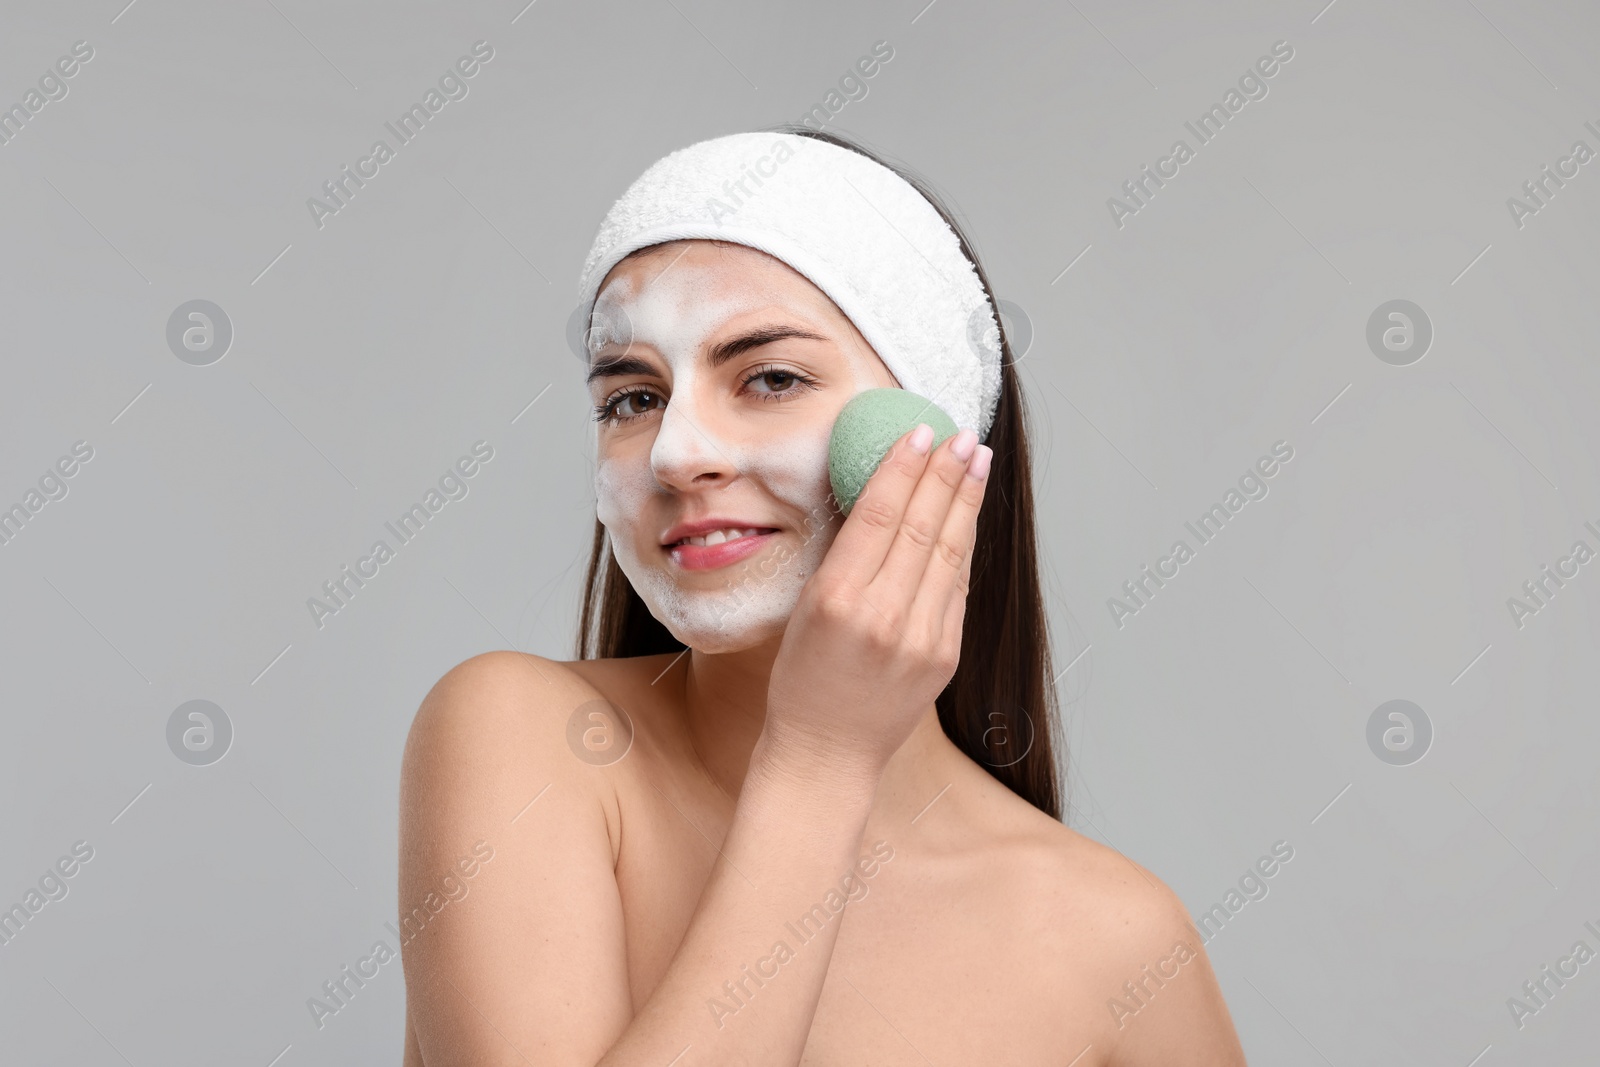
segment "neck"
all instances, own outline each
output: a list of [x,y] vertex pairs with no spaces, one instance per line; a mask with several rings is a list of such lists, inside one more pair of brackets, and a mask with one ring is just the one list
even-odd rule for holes
[[[708,653],[693,649],[662,683],[675,675],[682,689],[686,732],[709,777],[731,798],[739,796],[753,749],[764,728],[769,680],[781,641],[781,634],[750,648],[730,653]],[[931,702],[913,731],[885,768],[878,792],[878,814],[911,817],[951,780],[964,756],[945,734]]]

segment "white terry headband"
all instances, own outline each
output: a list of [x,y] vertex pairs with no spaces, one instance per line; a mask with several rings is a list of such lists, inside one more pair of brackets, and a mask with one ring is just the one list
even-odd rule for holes
[[897,173],[856,152],[797,134],[746,131],[706,140],[672,152],[650,166],[608,210],[587,257],[580,280],[579,309],[591,310],[600,284],[612,267],[632,251],[657,243],[692,238],[721,240],[753,247],[782,260],[822,290],[852,322],[905,389],[933,400],[948,412],[958,427],[973,429],[986,440],[999,398],[1001,355],[996,317],[975,269],[960,249],[959,239],[927,199]]

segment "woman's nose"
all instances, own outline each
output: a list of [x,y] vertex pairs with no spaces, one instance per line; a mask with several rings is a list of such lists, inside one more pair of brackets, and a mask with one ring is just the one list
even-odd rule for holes
[[697,411],[688,397],[680,396],[671,399],[665,407],[651,452],[651,465],[657,480],[662,486],[681,490],[727,483],[738,474],[737,448],[718,431],[713,413]]

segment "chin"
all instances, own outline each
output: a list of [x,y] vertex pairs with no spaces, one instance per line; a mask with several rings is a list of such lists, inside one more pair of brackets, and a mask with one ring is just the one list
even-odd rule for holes
[[722,593],[687,592],[674,586],[668,596],[651,596],[641,591],[641,596],[654,617],[679,641],[690,648],[709,654],[735,653],[757,646],[783,634],[798,595],[798,589],[764,589],[759,597],[741,599]]
[[669,620],[662,619],[663,623],[676,639],[694,650],[713,655],[735,653],[754,647],[783,632],[782,626],[773,631],[767,628],[751,628],[723,631],[701,631],[680,626]]
[[742,651],[782,635],[795,606],[806,577],[797,567],[765,579],[736,581],[723,588],[710,590],[684,588],[663,570],[643,564],[634,553],[626,552],[615,557],[631,585],[652,615],[681,643],[704,653],[718,654]]

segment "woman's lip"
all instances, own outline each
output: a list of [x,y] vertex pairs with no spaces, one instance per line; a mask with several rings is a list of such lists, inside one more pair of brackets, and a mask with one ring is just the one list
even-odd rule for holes
[[686,570],[708,570],[723,567],[748,557],[765,545],[766,541],[778,533],[774,530],[767,530],[714,545],[675,544],[666,548],[667,554],[674,563]]

